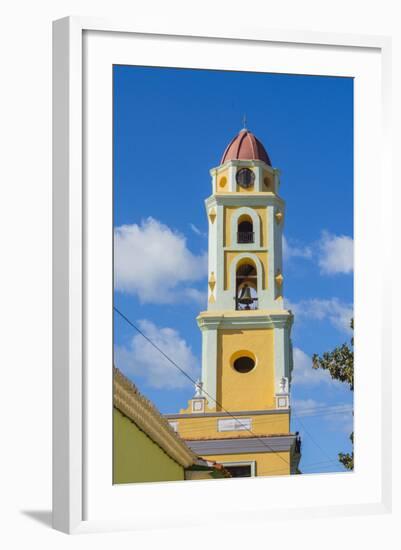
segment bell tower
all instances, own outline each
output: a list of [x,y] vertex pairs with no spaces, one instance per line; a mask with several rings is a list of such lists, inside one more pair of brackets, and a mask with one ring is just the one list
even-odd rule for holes
[[202,378],[204,390],[213,398],[216,409],[220,406],[233,410],[253,410],[289,407],[288,390],[291,376],[292,358],[290,335],[292,314],[283,307],[282,240],[285,204],[279,195],[279,170],[272,168],[268,154],[260,141],[249,130],[243,129],[228,145],[218,166],[210,171],[212,178],[212,194],[206,201],[206,209],[209,222],[209,259],[208,308],[198,316],[198,323],[202,333]]
[[292,364],[292,349],[290,335],[293,318],[291,311],[285,309],[283,302],[284,279],[282,265],[282,240],[285,205],[279,194],[280,180],[279,170],[273,167],[264,145],[245,127],[229,143],[218,166],[210,170],[212,181],[212,192],[205,202],[209,228],[208,289],[207,310],[200,313],[197,320],[202,336],[202,379],[187,409],[181,410],[180,415],[168,415],[181,435],[199,455],[219,461],[237,475],[273,475],[296,472],[300,456],[300,443],[298,435],[290,433],[290,391]]

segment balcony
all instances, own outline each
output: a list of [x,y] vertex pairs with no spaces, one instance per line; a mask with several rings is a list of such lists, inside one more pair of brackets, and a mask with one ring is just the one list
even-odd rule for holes
[[258,298],[251,298],[248,300],[244,300],[240,298],[236,297],[235,298],[235,309],[238,311],[242,311],[257,310],[258,308]]
[[254,232],[244,232],[242,231],[237,233],[237,243],[241,244],[246,243],[254,243]]

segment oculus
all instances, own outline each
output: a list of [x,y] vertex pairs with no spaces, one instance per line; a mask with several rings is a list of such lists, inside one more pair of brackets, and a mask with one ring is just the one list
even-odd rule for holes
[[236,174],[236,180],[238,185],[243,188],[249,188],[253,186],[254,185],[255,175],[253,171],[248,168],[241,168]]
[[237,372],[242,373],[247,373],[251,371],[255,366],[255,361],[252,357],[246,356],[241,356],[236,359],[235,359],[233,363],[233,367]]

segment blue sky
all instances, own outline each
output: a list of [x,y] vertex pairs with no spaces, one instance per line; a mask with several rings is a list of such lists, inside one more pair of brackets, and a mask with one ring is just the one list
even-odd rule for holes
[[[115,289],[115,305],[194,377],[198,376],[201,356],[201,337],[195,319],[199,311],[206,308],[206,286],[207,222],[203,200],[211,193],[209,169],[218,165],[226,145],[241,128],[243,113],[247,115],[248,127],[265,145],[274,166],[281,170],[281,195],[286,202],[284,257],[285,297],[296,316],[292,334],[295,364],[292,397],[295,412],[291,429],[300,431],[304,439],[301,467],[305,473],[343,470],[337,461],[337,452],[350,450],[348,437],[352,427],[352,394],[346,385],[331,381],[327,373],[312,370],[310,357],[350,340],[348,325],[352,313],[353,293],[353,80],[348,78],[117,66],[114,70],[114,161]],[[115,316],[115,362],[163,412],[177,412],[193,394],[193,388],[119,317]]]

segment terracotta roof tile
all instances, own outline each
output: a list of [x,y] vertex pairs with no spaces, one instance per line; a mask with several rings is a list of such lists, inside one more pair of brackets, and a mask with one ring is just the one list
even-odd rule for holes
[[271,161],[262,143],[257,139],[255,135],[246,129],[242,129],[231,141],[224,152],[221,161],[222,164],[230,160],[260,160],[271,166]]

